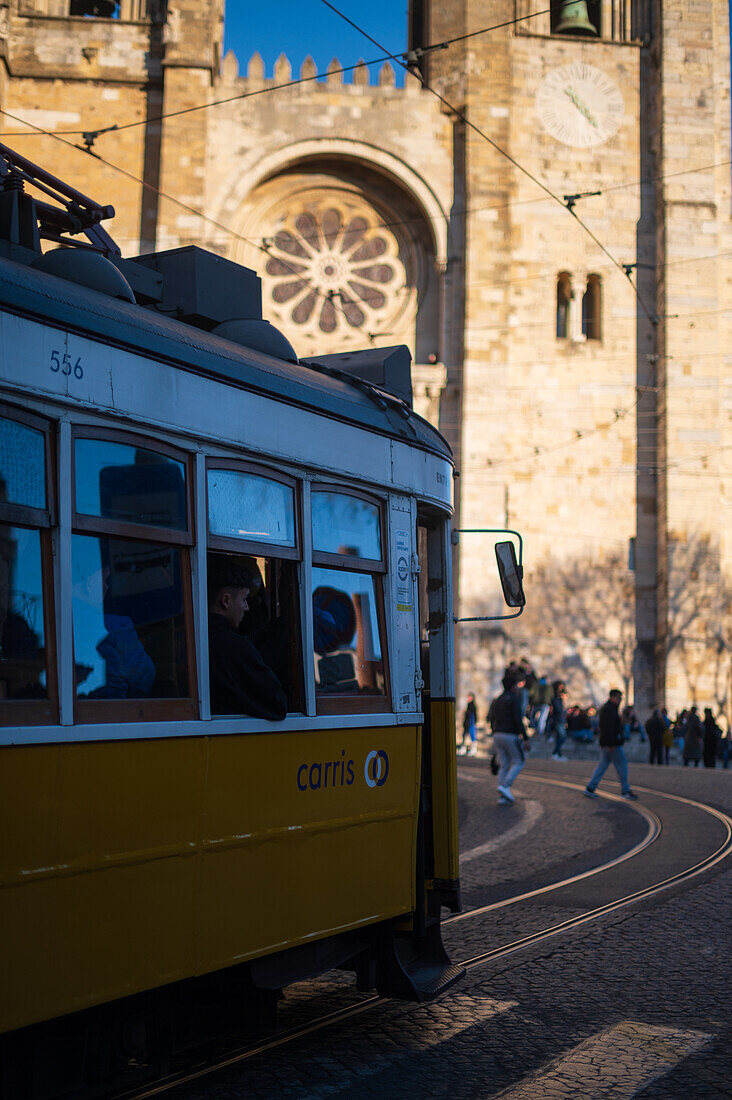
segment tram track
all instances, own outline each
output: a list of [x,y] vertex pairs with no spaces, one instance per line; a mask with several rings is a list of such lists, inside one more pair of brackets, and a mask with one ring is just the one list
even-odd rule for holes
[[[717,820],[723,826],[723,838],[714,851],[689,866],[659,881],[500,946],[462,960],[459,964],[469,972],[489,963],[498,961],[655,896],[711,870],[732,853],[732,816],[704,803],[678,795],[637,786],[635,790],[699,810]],[[387,998],[374,994],[356,1004],[326,1014],[306,1024],[295,1026],[273,1037],[230,1051],[225,1057],[171,1074],[150,1084],[114,1094],[114,1100],[138,1100],[161,1095],[177,1087],[189,1084],[359,1016],[386,1002]],[[658,814],[635,802],[631,808],[645,818],[648,824],[646,835],[630,849],[611,860],[570,877],[458,914],[443,921],[443,925],[450,925],[549,894],[611,870],[636,857],[658,840],[664,828]],[[526,780],[580,792],[582,785],[535,774]],[[598,792],[606,801],[621,802],[621,797],[608,792]]]

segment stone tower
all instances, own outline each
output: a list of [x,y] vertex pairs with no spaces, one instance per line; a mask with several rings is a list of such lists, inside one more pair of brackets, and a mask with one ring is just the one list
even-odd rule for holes
[[[634,682],[636,703],[645,712],[654,699],[678,706],[697,699],[718,706],[729,699],[732,559],[730,486],[732,431],[727,300],[730,282],[729,28],[727,3],[590,1],[578,27],[576,5],[557,6],[550,16],[541,0],[413,0],[410,44],[417,48],[466,35],[446,50],[428,51],[420,60],[425,79],[451,107],[456,195],[464,197],[464,248],[453,283],[463,311],[461,392],[461,527],[518,526],[527,538],[528,596],[534,607],[507,637],[479,627],[463,629],[464,691],[486,670],[486,651],[503,656],[522,638],[546,668],[592,683],[596,695],[609,680]],[[489,613],[481,578],[485,543],[466,536],[461,545],[460,593],[462,614]]]
[[[179,238],[194,222],[200,237],[200,222],[194,211],[203,209],[205,185],[206,112],[177,113],[210,100],[214,78],[220,69],[223,28],[223,0],[179,0],[174,6],[157,0],[0,0],[0,106],[9,112],[1,128],[7,142],[54,173],[73,182],[78,189],[116,206],[115,237],[125,253],[150,250],[173,233]],[[92,151],[118,168],[111,168],[83,153],[87,134],[93,137]],[[184,199],[185,207],[161,201],[160,190]],[[40,130],[57,133],[64,141],[44,137]]]

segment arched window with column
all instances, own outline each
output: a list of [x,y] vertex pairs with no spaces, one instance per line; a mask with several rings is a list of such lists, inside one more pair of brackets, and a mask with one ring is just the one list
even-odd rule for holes
[[573,297],[571,275],[567,272],[562,272],[557,276],[556,291],[556,336],[559,340],[568,338],[570,333],[570,318],[571,302]]
[[601,277],[596,274],[588,274],[586,286],[582,299],[582,332],[587,340],[601,340],[602,334],[602,310]]

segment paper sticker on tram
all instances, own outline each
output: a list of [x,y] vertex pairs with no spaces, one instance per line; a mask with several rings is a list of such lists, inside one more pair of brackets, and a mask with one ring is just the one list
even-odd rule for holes
[[441,946],[440,913],[459,908],[451,542],[453,455],[441,434],[411,408],[410,354],[405,347],[300,359],[284,336],[262,319],[258,275],[195,247],[124,259],[100,222],[114,213],[0,144],[0,222],[0,629],[0,802],[8,818],[0,854],[3,905],[0,909],[0,1048],[5,1096],[18,1100],[33,1087],[27,1058],[46,1064],[45,1049],[62,1038],[69,1056],[52,1070],[48,1093],[82,1090],[88,1065],[106,1063],[112,1072],[148,1058],[152,1041],[175,1033],[187,1006],[234,996],[260,1022],[282,986],[335,965],[353,970],[360,988],[420,1000],[434,996],[461,975]]

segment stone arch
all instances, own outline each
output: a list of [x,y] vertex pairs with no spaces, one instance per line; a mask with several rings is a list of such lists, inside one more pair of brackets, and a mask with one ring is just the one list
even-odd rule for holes
[[405,343],[412,349],[415,364],[434,365],[440,360],[441,275],[447,239],[445,214],[427,184],[397,158],[359,142],[311,140],[267,155],[237,181],[221,214],[236,231],[228,253],[232,259],[258,271],[263,281],[263,314],[287,335],[302,356]]
[[222,206],[222,214],[227,216],[228,224],[232,224],[248,197],[263,183],[298,164],[305,164],[323,160],[353,162],[381,172],[403,190],[423,212],[426,223],[431,229],[436,260],[443,268],[447,261],[447,233],[448,217],[446,209],[426,180],[403,160],[395,155],[368,143],[349,139],[313,138],[290,144],[268,152],[238,176]]

